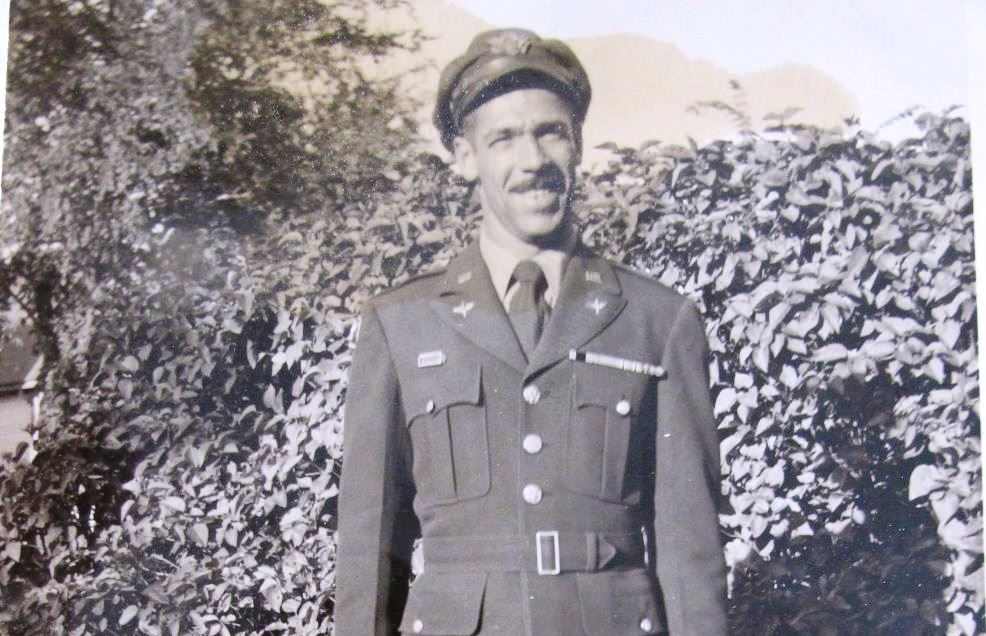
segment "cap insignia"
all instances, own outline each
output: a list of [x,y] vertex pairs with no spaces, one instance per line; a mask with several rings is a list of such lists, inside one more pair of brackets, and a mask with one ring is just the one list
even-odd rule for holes
[[534,37],[532,34],[519,31],[512,31],[508,30],[497,34],[489,39],[488,42],[492,51],[506,55],[526,55],[530,49],[534,41]]

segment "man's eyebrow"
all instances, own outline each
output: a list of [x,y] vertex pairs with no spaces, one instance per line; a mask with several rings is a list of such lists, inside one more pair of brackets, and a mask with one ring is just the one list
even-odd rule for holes
[[522,129],[522,127],[518,126],[503,125],[492,128],[485,133],[481,138],[486,142],[504,135],[517,135]]
[[[533,132],[537,134],[545,132],[551,132],[562,131],[570,133],[573,129],[572,125],[563,119],[558,118],[537,122],[533,127]],[[487,142],[504,135],[516,135],[522,132],[524,127],[522,126],[503,125],[492,128],[482,135],[481,139]]]
[[561,119],[543,121],[535,126],[535,132],[542,132],[548,131],[552,132],[561,131],[570,132],[573,128],[569,122]]

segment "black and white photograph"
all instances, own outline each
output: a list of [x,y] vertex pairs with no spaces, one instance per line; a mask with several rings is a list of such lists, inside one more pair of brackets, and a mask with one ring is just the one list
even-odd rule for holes
[[986,8],[974,0],[798,2],[515,0],[3,0],[0,15],[7,36],[0,192],[0,634],[15,636],[385,636],[401,634],[507,636],[983,636],[986,622],[973,157],[982,177]]

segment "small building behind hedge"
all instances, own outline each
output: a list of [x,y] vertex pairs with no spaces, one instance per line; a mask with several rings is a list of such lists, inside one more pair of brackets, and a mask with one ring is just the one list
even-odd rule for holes
[[0,454],[15,452],[21,443],[32,444],[28,428],[38,417],[41,395],[38,382],[42,359],[35,349],[35,340],[28,326],[22,325],[14,329],[9,339],[0,349]]

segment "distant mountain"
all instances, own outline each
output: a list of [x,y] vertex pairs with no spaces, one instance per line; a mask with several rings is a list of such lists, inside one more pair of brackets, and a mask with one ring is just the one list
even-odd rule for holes
[[[566,40],[585,65],[593,88],[593,99],[584,131],[588,162],[606,155],[592,150],[596,145],[609,141],[634,146],[648,140],[685,145],[689,137],[700,143],[735,133],[740,124],[723,109],[695,107],[702,103],[720,102],[736,109],[748,118],[755,129],[778,121],[765,117],[787,114],[786,121],[831,128],[841,126],[844,119],[858,112],[858,102],[842,86],[819,70],[804,65],[784,64],[752,73],[737,74],[702,59],[688,57],[675,46],[635,33]],[[418,27],[430,38],[416,55],[383,64],[378,70],[391,74],[414,68],[421,69],[407,77],[406,89],[424,104],[421,110],[421,130],[431,141],[432,150],[442,152],[429,119],[438,78],[442,66],[465,49],[475,34],[492,27],[525,25],[493,25],[443,0],[413,0]],[[380,15],[375,18],[398,29],[413,25],[396,21],[392,15]]]

